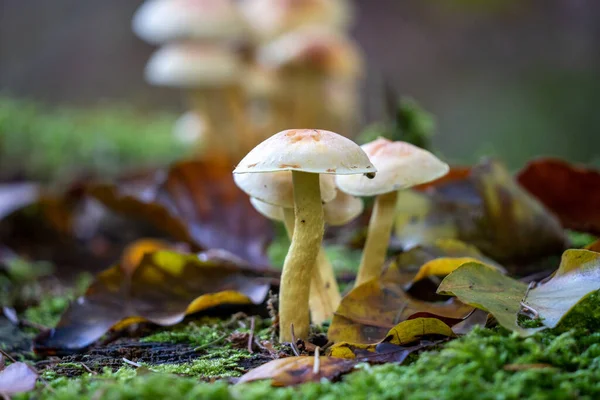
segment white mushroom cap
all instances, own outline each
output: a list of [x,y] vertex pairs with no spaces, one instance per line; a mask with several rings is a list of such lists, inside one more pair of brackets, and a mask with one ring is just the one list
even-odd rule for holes
[[[277,172],[254,174],[234,174],[234,180],[237,186],[250,196],[259,200],[270,204],[276,206],[287,208],[294,208],[294,202],[292,175],[290,171],[282,171]],[[333,200],[336,196],[335,179],[333,175],[322,175],[320,178],[321,198],[323,202],[328,202]]]
[[233,52],[221,47],[200,44],[180,43],[165,46],[156,51],[151,57],[146,66],[145,75],[148,82],[155,85],[186,88],[197,87],[212,87],[230,84],[239,80],[242,69],[241,63]]
[[212,40],[237,38],[244,34],[246,25],[233,0],[148,0],[141,5],[133,17],[132,26],[134,33],[142,39],[153,44],[161,44],[171,41],[193,39]]
[[301,67],[311,69],[327,75],[333,76],[339,79],[355,79],[361,75],[363,70],[362,55],[357,45],[347,37],[326,27],[318,26],[307,26],[286,34],[259,48],[257,55],[258,62],[266,67],[275,69]]
[[188,144],[193,143],[198,143],[206,133],[206,123],[198,113],[193,111],[187,111],[179,117],[175,123],[172,131],[173,135],[179,142]]
[[310,129],[291,129],[277,133],[258,145],[243,158],[233,172],[238,174],[245,173],[258,173],[282,171],[301,171],[322,174],[339,174],[343,175],[356,174],[367,174],[371,175],[377,172],[365,153],[356,143],[336,133],[324,130]]
[[349,195],[339,190],[335,199],[323,205],[324,217],[325,222],[334,226],[345,225],[361,214],[364,208],[364,205],[362,199]]
[[262,201],[253,197],[250,197],[250,202],[257,211],[264,216],[269,219],[279,221],[284,221],[284,216],[283,207],[276,206]]
[[429,152],[411,144],[399,141],[393,142],[382,137],[376,140],[361,146],[376,167],[378,173],[374,179],[367,179],[360,176],[336,177],[336,183],[339,189],[354,196],[373,196],[395,191],[431,181],[443,176],[449,172],[449,166]]
[[348,28],[353,19],[353,11],[349,1],[345,0],[246,0],[241,3],[240,8],[242,13],[252,28],[260,39],[272,38],[285,32],[310,24],[318,24],[342,31]]

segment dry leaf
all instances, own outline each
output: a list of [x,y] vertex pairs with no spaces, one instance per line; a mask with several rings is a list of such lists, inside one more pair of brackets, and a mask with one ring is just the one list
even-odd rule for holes
[[559,217],[564,227],[596,234],[600,234],[600,171],[572,165],[560,159],[545,158],[530,162],[519,174],[517,178],[520,185],[533,195],[549,209]]
[[171,325],[180,322],[185,315],[223,304],[259,304],[265,299],[273,279],[255,271],[241,260],[224,251],[213,250],[196,255],[162,251],[146,254],[130,276],[119,264],[100,273],[84,295],[76,300],[66,311],[55,329],[36,338],[34,345],[37,352],[77,351],[88,346],[105,334],[110,328],[119,329],[137,322],[148,321],[162,325]]
[[350,372],[356,364],[354,361],[340,358],[322,356],[318,357],[318,365],[315,366],[316,358],[308,356],[298,356],[273,360],[250,371],[241,377],[238,383],[244,383],[259,380],[272,379],[272,386],[289,386],[309,382],[318,382],[322,379],[334,380],[343,374]]

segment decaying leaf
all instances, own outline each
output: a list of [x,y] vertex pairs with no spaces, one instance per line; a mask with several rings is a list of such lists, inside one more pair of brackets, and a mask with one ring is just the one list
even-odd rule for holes
[[423,338],[444,337],[454,337],[455,335],[450,327],[440,320],[435,318],[416,318],[410,320],[404,321],[395,326],[387,333],[386,337],[377,343],[370,344],[360,343],[339,342],[333,345],[328,352],[330,356],[350,359],[354,359],[361,362],[394,362],[401,363],[410,353],[436,343],[429,340],[420,343]]
[[0,369],[0,397],[7,397],[15,394],[29,391],[34,389],[38,376],[27,364],[20,362],[16,362],[4,367],[4,364]]
[[398,207],[398,217],[396,223],[396,236],[407,248],[421,243],[429,243],[436,238],[456,238],[474,245],[485,254],[502,263],[515,263],[528,261],[563,252],[566,242],[563,230],[558,220],[540,203],[519,186],[501,164],[492,161],[479,164],[472,168],[469,175],[458,175],[457,179],[441,181],[438,185],[428,187],[423,193],[415,192],[400,193]]
[[259,273],[241,260],[222,250],[213,250],[195,255],[178,253],[170,251],[160,251],[144,255],[132,273],[118,265],[100,273],[84,295],[76,300],[66,311],[55,329],[36,338],[34,345],[37,352],[76,351],[87,347],[103,335],[111,328],[120,329],[133,323],[148,321],[162,325],[170,325],[180,322],[185,315],[223,304],[259,304],[265,299],[272,281],[263,271]]
[[317,357],[303,356],[297,356],[273,360],[250,371],[241,377],[238,383],[244,383],[259,380],[272,379],[272,386],[288,386],[295,385],[307,382],[317,382],[323,379],[334,380],[342,375],[351,371],[357,363],[354,361],[340,358],[320,356],[317,361]]
[[214,163],[209,164],[203,161],[185,161],[172,166],[166,174],[161,172],[157,173],[154,178],[141,181],[137,185],[131,182],[101,185],[91,185],[88,189],[88,193],[109,208],[128,216],[146,221],[167,232],[175,239],[191,244],[195,250],[213,249],[217,248],[226,250],[247,261],[264,266],[269,264],[264,250],[273,236],[272,224],[252,207],[246,194],[235,185],[231,174],[232,166],[226,162]]
[[517,324],[517,316],[521,308],[521,302],[527,290],[527,284],[511,278],[488,266],[478,263],[469,263],[463,265],[446,277],[439,286],[438,293],[457,296],[463,302],[489,312],[494,315],[499,324],[510,330],[518,332],[523,335],[533,332],[533,330],[524,329]]
[[564,227],[576,230],[600,234],[600,171],[572,165],[563,160],[548,158],[531,161],[519,174],[517,178],[519,183],[554,213],[559,217]]
[[586,245],[586,249],[592,251],[600,253],[600,239],[592,243],[587,246]]
[[565,250],[559,268],[550,280],[530,290],[523,302],[537,312],[544,325],[551,328],[556,327],[564,316],[584,297],[593,291],[600,290],[600,253],[586,250]]

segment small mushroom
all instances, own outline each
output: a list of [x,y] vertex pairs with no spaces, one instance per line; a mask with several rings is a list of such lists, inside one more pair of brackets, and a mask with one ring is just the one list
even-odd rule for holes
[[242,37],[246,33],[247,28],[242,15],[233,0],[148,0],[138,8],[132,20],[132,27],[135,34],[142,39],[153,44],[162,44],[173,41],[192,40],[228,40]]
[[363,150],[351,140],[330,131],[311,129],[293,129],[280,132],[261,143],[246,155],[234,170],[234,174],[292,171],[295,225],[290,247],[284,263],[281,280],[279,299],[280,341],[291,341],[291,329],[293,325],[297,337],[303,339],[308,337],[310,324],[309,305],[310,284],[323,235],[324,226],[319,174],[363,174],[376,171]]
[[391,234],[398,194],[399,190],[407,188],[434,180],[446,174],[449,170],[449,166],[427,151],[405,142],[393,142],[383,138],[379,139],[361,146],[377,169],[377,175],[372,179],[360,176],[336,176],[336,183],[339,189],[354,196],[376,196],[375,203],[368,229],[367,237],[355,286],[380,276]]

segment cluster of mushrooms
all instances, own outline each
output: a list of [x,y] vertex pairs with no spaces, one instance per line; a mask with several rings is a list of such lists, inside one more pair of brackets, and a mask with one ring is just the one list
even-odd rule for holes
[[136,12],[132,22],[134,32],[145,41],[161,46],[151,57],[146,66],[145,75],[148,83],[185,90],[189,111],[175,124],[174,135],[187,141],[197,143],[198,155],[214,153],[229,154],[236,161],[265,137],[262,133],[278,131],[290,126],[318,126],[337,131],[352,132],[357,128],[358,84],[362,74],[362,57],[358,48],[347,35],[353,13],[348,0],[146,0]]
[[311,319],[317,325],[332,317],[341,299],[332,267],[322,248],[324,224],[343,225],[360,215],[363,210],[362,197],[375,196],[375,203],[368,229],[368,234],[355,286],[379,277],[382,270],[391,233],[398,191],[437,179],[448,172],[449,167],[429,152],[407,143],[380,138],[361,147],[346,137],[327,130],[307,129],[290,129],[279,132],[259,144],[243,158],[233,172],[236,184],[248,195],[255,208],[268,218],[283,221],[292,241],[283,266],[279,296],[280,342],[290,342],[293,336],[304,340],[308,337]]

